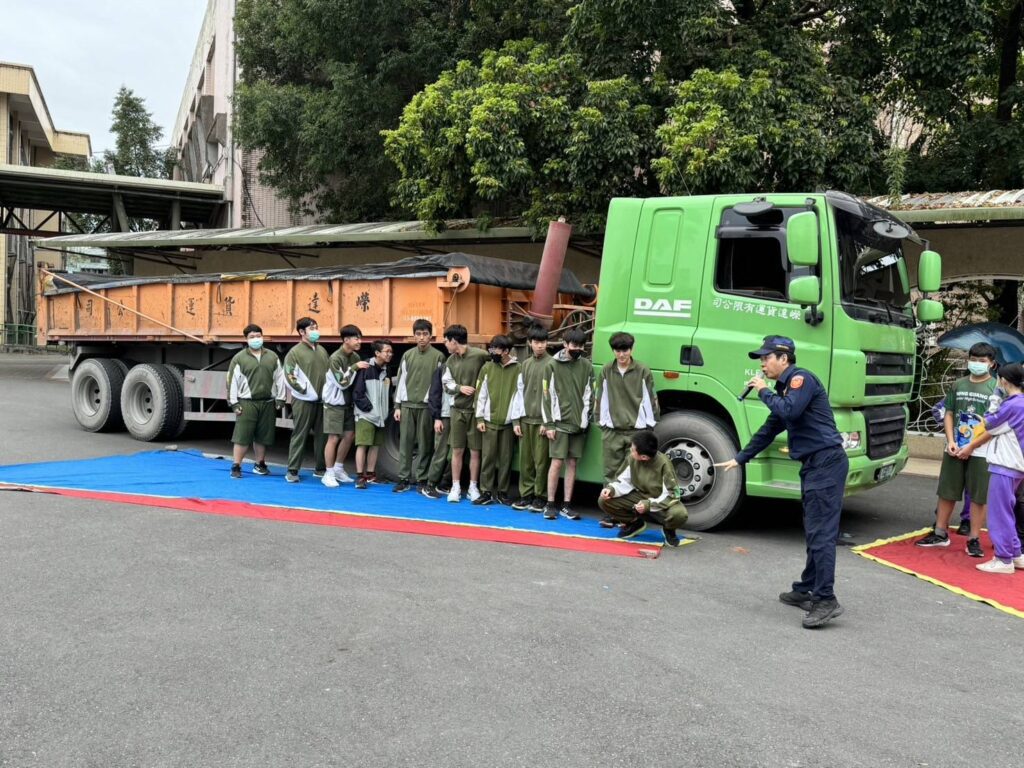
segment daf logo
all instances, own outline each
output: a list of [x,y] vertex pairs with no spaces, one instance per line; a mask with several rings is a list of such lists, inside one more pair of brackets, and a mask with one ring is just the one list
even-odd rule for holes
[[634,301],[634,314],[638,316],[665,317],[687,319],[691,318],[692,300],[666,299],[655,299],[644,297],[636,297]]

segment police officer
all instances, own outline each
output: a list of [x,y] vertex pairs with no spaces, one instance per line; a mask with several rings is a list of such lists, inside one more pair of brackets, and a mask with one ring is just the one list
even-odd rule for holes
[[787,431],[790,457],[801,462],[800,476],[807,558],[805,568],[799,580],[793,583],[791,591],[779,595],[780,602],[807,610],[803,623],[804,628],[817,628],[842,614],[843,609],[834,595],[835,557],[842,503],[849,465],[824,387],[813,373],[796,366],[795,344],[789,337],[765,336],[761,348],[749,353],[750,359],[759,359],[764,376],[776,381],[774,393],[761,377],[754,377],[747,385],[756,389],[759,398],[770,410],[769,418],[734,459],[718,465],[728,471],[749,461],[768,446],[783,429]]

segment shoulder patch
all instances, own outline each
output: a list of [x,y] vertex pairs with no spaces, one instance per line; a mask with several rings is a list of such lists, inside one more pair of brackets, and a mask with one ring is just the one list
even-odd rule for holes
[[793,377],[790,381],[789,386],[792,389],[798,389],[802,387],[804,383],[804,378],[801,374]]

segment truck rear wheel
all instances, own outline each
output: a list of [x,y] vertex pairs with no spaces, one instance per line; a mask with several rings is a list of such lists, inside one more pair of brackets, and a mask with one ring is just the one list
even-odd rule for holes
[[117,360],[100,358],[92,358],[83,361],[76,367],[71,380],[72,406],[75,417],[82,427],[90,432],[109,431],[117,431],[124,428],[121,410],[121,397],[125,376]]
[[151,364],[139,364],[131,369],[125,379],[121,394],[121,411],[127,428],[134,438],[144,441],[169,439],[175,435],[183,418],[183,408],[180,387],[173,372],[161,365]]
[[165,366],[173,375],[179,387],[179,398],[182,404],[182,415],[179,425],[173,434],[169,434],[169,438],[174,439],[179,437],[183,434],[188,423],[184,417],[184,413],[185,409],[192,410],[191,402],[191,398],[185,398],[184,393],[184,366],[176,364],[165,364]]
[[679,411],[666,415],[657,425],[654,430],[659,440],[659,447],[674,463],[682,492],[682,500],[690,514],[686,528],[699,531],[711,529],[724,523],[740,506],[744,493],[743,472],[735,470],[727,473],[716,470],[713,464],[733,459],[738,450],[735,439],[723,421],[704,413]]
[[389,414],[385,431],[384,443],[379,447],[376,469],[377,474],[383,478],[393,480],[397,480],[399,476],[400,462],[399,442],[400,430],[399,424],[394,421],[393,416]]

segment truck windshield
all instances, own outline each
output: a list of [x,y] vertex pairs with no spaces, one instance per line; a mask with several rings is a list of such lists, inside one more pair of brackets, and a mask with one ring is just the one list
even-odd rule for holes
[[842,301],[848,314],[856,318],[911,327],[914,323],[910,300],[906,263],[903,255],[901,241],[883,237],[875,233],[872,227],[874,221],[834,206],[837,228]]

